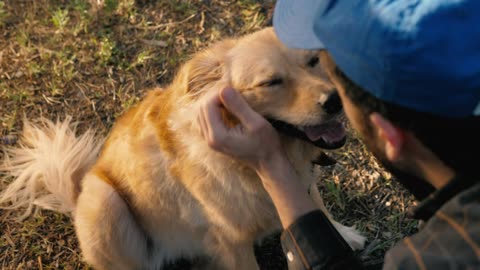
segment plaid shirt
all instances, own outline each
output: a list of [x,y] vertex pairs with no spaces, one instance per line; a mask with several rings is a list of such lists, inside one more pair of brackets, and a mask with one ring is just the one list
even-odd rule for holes
[[[419,233],[404,239],[386,253],[383,269],[395,269],[400,270],[413,269],[430,270],[455,269],[480,269],[480,183],[473,178],[463,177],[456,177],[443,188],[437,191],[424,200],[413,213],[413,217],[427,221],[426,225]],[[365,269],[346,243],[339,235],[322,212],[318,210],[307,214],[300,218],[282,233],[281,239],[283,250],[286,255],[290,270],[319,269]]]

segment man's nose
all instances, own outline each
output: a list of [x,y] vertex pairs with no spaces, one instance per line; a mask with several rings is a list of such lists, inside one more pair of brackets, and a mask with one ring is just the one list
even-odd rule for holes
[[341,111],[342,109],[342,105],[341,100],[336,90],[334,91],[328,95],[327,99],[323,102],[319,102],[319,103],[324,111],[328,114],[335,114]]

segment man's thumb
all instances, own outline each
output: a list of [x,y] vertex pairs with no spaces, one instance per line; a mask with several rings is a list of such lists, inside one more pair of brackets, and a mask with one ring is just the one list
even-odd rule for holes
[[226,88],[221,91],[220,96],[221,101],[228,111],[230,111],[233,115],[237,117],[244,126],[248,127],[252,125],[257,121],[262,120],[262,117],[251,108],[245,100],[240,93],[232,88]]

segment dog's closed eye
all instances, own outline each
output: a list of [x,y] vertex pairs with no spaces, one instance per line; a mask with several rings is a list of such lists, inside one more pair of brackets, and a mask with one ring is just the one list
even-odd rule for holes
[[314,67],[319,63],[319,57],[317,56],[313,56],[315,57],[310,58],[308,62],[307,63],[308,66],[313,68]]
[[258,84],[258,87],[271,87],[283,84],[283,79],[281,78],[274,78],[262,82]]

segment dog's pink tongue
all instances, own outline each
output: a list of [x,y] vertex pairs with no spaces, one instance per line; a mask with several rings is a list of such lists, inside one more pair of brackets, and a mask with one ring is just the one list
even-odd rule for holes
[[328,143],[333,143],[337,142],[341,140],[346,136],[346,132],[343,124],[337,121],[333,121],[328,123],[314,126],[309,126],[305,127],[305,133],[311,141],[317,141],[321,139]]

